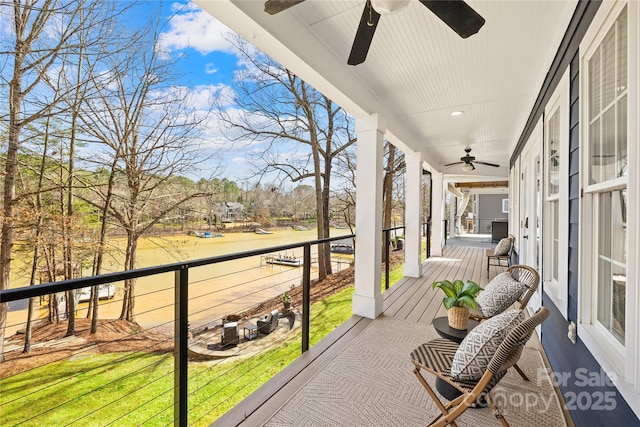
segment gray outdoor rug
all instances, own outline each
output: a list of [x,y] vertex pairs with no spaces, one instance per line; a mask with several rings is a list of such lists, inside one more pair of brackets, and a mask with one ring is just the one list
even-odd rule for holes
[[[360,335],[314,376],[264,425],[269,427],[300,426],[310,427],[315,426],[424,426],[434,418],[439,412],[413,373],[413,365],[410,361],[409,352],[422,343],[438,336],[431,326],[382,316],[370,323]],[[542,357],[537,349],[526,347],[518,364],[532,381],[526,382],[512,368],[491,393],[494,400],[511,426],[566,426],[559,403],[543,364]],[[500,425],[489,408],[469,409],[455,422],[460,426],[495,426]],[[432,378],[429,385],[435,385]]]

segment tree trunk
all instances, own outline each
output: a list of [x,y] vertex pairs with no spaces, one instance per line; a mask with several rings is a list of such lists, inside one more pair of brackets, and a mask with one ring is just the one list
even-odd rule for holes
[[[22,126],[20,118],[23,95],[22,90],[22,69],[27,47],[23,41],[18,39],[22,32],[16,30],[17,36],[12,79],[9,83],[9,119],[8,142],[4,173],[3,212],[0,245],[0,290],[8,289],[10,280],[11,259],[14,231],[14,221],[13,216],[15,193],[15,182],[17,170],[17,161],[20,135]],[[5,361],[4,350],[4,340],[7,315],[7,304],[0,304],[0,362]]]
[[[132,322],[135,322],[135,279],[128,279],[124,281],[125,290],[123,300],[123,304],[120,319]],[[138,235],[129,231],[127,234],[127,245],[125,255],[125,270],[131,270],[135,268],[135,258],[137,246]]]

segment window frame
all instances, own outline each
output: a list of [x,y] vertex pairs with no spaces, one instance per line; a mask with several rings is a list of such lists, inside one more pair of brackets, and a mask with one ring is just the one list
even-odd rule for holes
[[[567,68],[545,109],[544,132],[544,183],[543,234],[543,241],[544,253],[549,253],[553,244],[553,235],[552,228],[554,224],[551,219],[553,203],[557,203],[558,211],[558,231],[569,230],[569,179],[569,134],[570,70]],[[551,267],[548,263],[548,258],[543,256],[542,265],[542,279],[544,283],[544,291],[554,303],[564,318],[568,319],[568,286],[562,284],[568,283],[568,262],[558,262],[558,276],[557,280],[552,277]],[[549,188],[551,167],[550,162],[550,137],[549,118],[558,113],[559,135],[558,155],[560,160],[558,174],[558,193],[550,193]],[[556,254],[557,260],[568,260],[569,236],[559,235],[558,253]]]
[[[639,240],[636,235],[640,221],[638,204],[640,192],[637,186],[628,187],[630,182],[638,182],[640,175],[637,170],[640,165],[640,150],[631,141],[636,141],[640,134],[640,123],[634,119],[640,112],[639,86],[640,55],[638,51],[640,44],[639,30],[640,18],[640,6],[639,2],[618,1],[603,2],[580,45],[580,126],[581,156],[580,173],[581,187],[580,220],[579,287],[578,310],[579,336],[592,354],[605,370],[615,372],[619,380],[616,385],[628,402],[636,399],[640,388],[640,369],[636,362],[640,356],[640,329],[639,325],[640,295],[638,280],[638,256],[640,252]],[[627,156],[628,172],[626,176],[614,178],[605,182],[590,184],[589,99],[589,61],[625,7],[627,7]],[[598,193],[627,188],[627,282],[635,285],[627,287],[625,342],[624,346],[603,326],[597,321],[597,270],[594,266],[597,238],[593,232],[598,220]]]

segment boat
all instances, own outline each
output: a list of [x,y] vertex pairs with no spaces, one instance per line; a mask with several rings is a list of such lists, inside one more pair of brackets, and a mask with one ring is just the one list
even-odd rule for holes
[[332,244],[330,250],[330,252],[334,253],[347,254],[354,254],[354,250],[353,245],[349,244],[341,243],[337,243],[339,244]]
[[281,265],[298,267],[303,265],[303,259],[298,257],[286,255],[268,255],[266,258],[266,263],[271,264],[276,264]]
[[274,233],[260,228],[255,228],[254,231],[254,233],[259,234],[272,234]]
[[[110,299],[114,298],[115,294],[115,285],[111,283],[106,284],[98,285],[98,299]],[[92,287],[87,287],[77,290],[77,302],[86,302],[90,301],[91,295],[91,291]]]
[[218,233],[213,233],[209,231],[204,231],[206,232],[196,234],[197,237],[204,238],[211,238],[224,237],[222,234]]

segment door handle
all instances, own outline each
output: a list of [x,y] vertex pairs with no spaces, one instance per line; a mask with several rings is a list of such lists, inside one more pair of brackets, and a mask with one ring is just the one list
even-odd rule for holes
[[523,237],[524,239],[528,239],[528,235],[524,235]]

